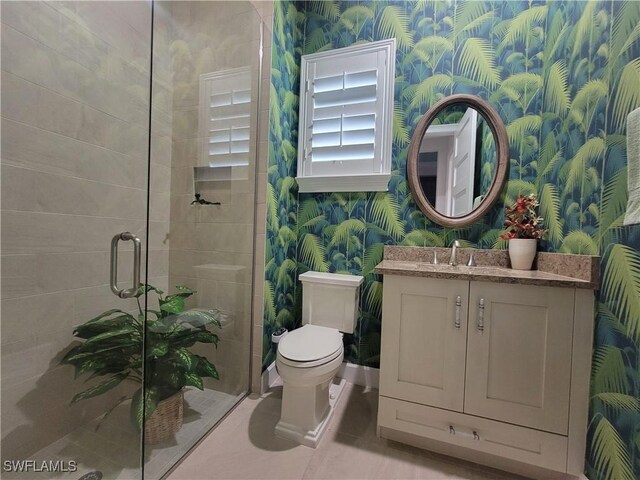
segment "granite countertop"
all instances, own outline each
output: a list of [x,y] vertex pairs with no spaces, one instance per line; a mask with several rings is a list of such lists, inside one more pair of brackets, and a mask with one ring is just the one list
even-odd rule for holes
[[[458,265],[454,267],[448,265],[451,249],[434,247],[401,247],[385,246],[383,261],[376,266],[375,272],[384,275],[398,275],[450,279],[485,281],[500,283],[594,289],[598,289],[598,256],[576,255],[539,252],[534,265],[535,270],[528,271],[509,269],[508,251],[504,250],[458,249],[457,257]],[[471,252],[473,251],[477,266],[473,267],[465,266]],[[434,251],[440,263],[433,265]]]

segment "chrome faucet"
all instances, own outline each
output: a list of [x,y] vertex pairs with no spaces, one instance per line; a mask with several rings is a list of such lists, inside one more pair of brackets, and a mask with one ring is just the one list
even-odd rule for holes
[[457,266],[457,262],[456,257],[457,250],[460,246],[460,242],[458,240],[454,240],[452,243],[452,251],[449,263],[450,266]]

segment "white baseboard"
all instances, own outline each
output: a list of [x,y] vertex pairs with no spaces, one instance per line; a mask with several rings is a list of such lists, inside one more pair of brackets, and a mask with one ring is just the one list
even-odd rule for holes
[[261,393],[264,393],[270,389],[279,379],[274,360],[267,368],[262,374],[261,379]]
[[358,385],[370,388],[379,389],[379,369],[345,362],[342,365],[337,375],[339,377],[344,379],[349,383]]
[[[363,366],[344,362],[338,371],[337,376],[344,379],[349,383],[375,389],[379,389],[379,369],[370,367]],[[274,360],[262,374],[261,381],[262,392],[265,392],[279,380],[279,376],[276,369]]]

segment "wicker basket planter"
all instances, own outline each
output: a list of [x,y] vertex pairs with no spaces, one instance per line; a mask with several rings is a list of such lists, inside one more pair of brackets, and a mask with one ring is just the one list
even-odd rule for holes
[[161,442],[170,438],[182,428],[183,418],[183,402],[184,404],[183,390],[172,396],[159,402],[156,409],[145,422],[145,443],[153,445]]

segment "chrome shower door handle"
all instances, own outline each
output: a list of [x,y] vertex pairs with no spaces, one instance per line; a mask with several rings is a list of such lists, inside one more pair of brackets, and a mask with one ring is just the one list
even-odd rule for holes
[[[123,232],[115,235],[112,239],[111,244],[110,284],[111,291],[117,296],[121,298],[130,298],[134,296],[138,290],[140,284],[141,254],[141,242],[139,238],[130,232]],[[133,284],[131,288],[127,289],[119,289],[117,284],[118,278],[118,244],[120,240],[129,241],[133,241],[134,249],[133,262]]]

